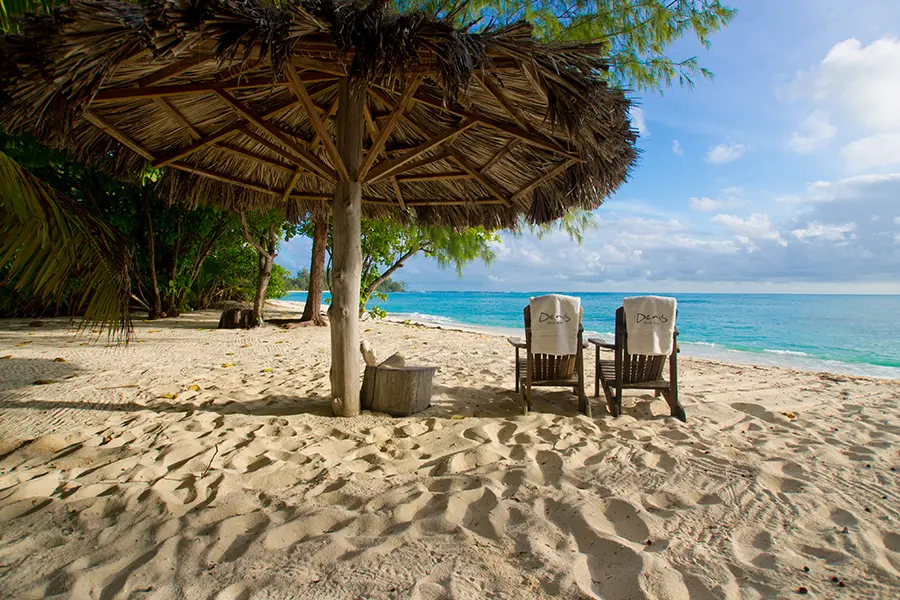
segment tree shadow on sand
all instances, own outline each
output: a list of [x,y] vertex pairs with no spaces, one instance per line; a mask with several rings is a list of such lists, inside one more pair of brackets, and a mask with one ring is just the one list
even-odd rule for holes
[[76,370],[70,363],[54,359],[36,358],[16,358],[0,359],[0,393],[30,387],[36,385],[50,384],[63,381],[73,376]]

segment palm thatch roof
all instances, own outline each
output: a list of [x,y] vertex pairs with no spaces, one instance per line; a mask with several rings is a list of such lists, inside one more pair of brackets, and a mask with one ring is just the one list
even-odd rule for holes
[[500,228],[515,226],[521,216],[538,225],[560,217],[572,208],[594,209],[624,182],[636,157],[626,95],[603,81],[608,66],[600,45],[543,44],[533,39],[527,22],[498,28],[456,30],[449,21],[420,11],[396,15],[380,0],[369,3],[340,0],[295,0],[277,6],[263,0],[147,0],[141,4],[108,0],[79,0],[46,17],[26,16],[19,34],[0,37],[0,124],[12,131],[30,133],[54,147],[71,151],[80,159],[102,164],[121,177],[134,177],[148,166],[168,168],[162,184],[169,197],[188,204],[214,203],[227,208],[282,207],[294,215],[319,208],[331,200],[335,182],[349,176],[335,149],[332,132],[340,78],[363,78],[368,84],[364,115],[368,137],[361,177],[364,215],[404,218],[413,211],[420,222]]

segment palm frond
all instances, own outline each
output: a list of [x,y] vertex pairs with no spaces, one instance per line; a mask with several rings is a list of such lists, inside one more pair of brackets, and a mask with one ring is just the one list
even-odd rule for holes
[[74,310],[84,310],[84,324],[91,322],[107,328],[110,336],[127,338],[133,329],[129,309],[131,260],[128,242],[122,234],[77,203],[57,193],[5,154],[0,151],[0,267],[9,266],[7,280],[16,290],[47,298],[70,292]]

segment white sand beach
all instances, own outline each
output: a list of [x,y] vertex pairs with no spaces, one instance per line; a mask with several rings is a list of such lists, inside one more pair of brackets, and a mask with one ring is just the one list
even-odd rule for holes
[[[502,337],[387,322],[363,322],[360,333],[383,357],[400,350],[412,363],[438,364],[432,408],[409,419],[366,413],[355,419],[330,418],[328,328],[215,330],[218,314],[210,311],[136,325],[137,341],[124,348],[77,336],[65,320],[1,322],[0,335],[0,598],[278,599],[601,598],[605,600],[766,599],[795,597],[896,599],[900,594],[900,382],[687,359],[681,361],[681,396],[689,422],[671,419],[665,401],[641,394],[626,396],[624,417],[610,418],[601,399],[593,399],[594,419],[581,416],[571,392],[537,389],[535,411],[523,417],[513,385],[513,350]],[[593,392],[593,360],[588,361],[588,389]]]

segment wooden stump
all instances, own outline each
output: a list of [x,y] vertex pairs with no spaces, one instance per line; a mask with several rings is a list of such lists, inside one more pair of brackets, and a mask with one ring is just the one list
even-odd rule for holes
[[252,328],[255,324],[253,317],[253,309],[230,308],[222,312],[218,325],[218,329],[235,329],[239,328],[246,329]]
[[406,366],[402,356],[395,354],[377,366],[366,366],[360,397],[361,409],[386,413],[392,416],[408,416],[421,411],[430,406],[431,400],[433,376],[438,367],[428,366]]

